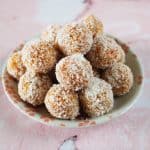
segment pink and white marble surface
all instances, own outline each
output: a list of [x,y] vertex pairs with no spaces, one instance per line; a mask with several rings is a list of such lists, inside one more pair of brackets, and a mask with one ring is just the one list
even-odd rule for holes
[[[139,57],[144,69],[144,85],[141,96],[138,101],[131,110],[130,110],[124,115],[105,124],[94,127],[79,129],[65,129],[49,127],[30,119],[18,111],[8,100],[3,91],[1,83],[0,84],[0,150],[55,150],[59,149],[66,150],[71,150],[75,149],[82,150],[140,150],[149,150],[150,148],[150,91],[150,65],[149,61],[150,51],[150,0],[92,0],[75,0],[77,1],[69,0],[0,0],[0,67],[1,69],[10,51],[14,49],[17,45],[27,39],[29,39],[41,31],[43,27],[51,23],[64,23],[76,20],[87,14],[92,13],[99,17],[103,22],[105,27],[105,31],[109,32],[123,40],[127,43],[137,55]],[[76,135],[78,137],[72,138],[63,144],[62,144],[64,140]],[[61,144],[63,148],[59,148]]]

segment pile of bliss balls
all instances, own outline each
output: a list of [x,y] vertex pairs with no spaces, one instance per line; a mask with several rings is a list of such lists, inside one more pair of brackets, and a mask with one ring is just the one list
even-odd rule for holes
[[15,52],[9,57],[7,65],[7,70],[9,74],[18,80],[18,93],[22,100],[34,106],[40,105],[44,103],[46,108],[51,115],[57,118],[64,119],[75,119],[82,112],[89,117],[93,117],[100,116],[109,112],[113,108],[114,102],[114,96],[120,96],[129,92],[133,84],[133,75],[130,68],[125,63],[125,54],[122,48],[114,39],[103,32],[103,26],[102,22],[92,15],[90,15],[81,20],[80,22],[63,25],[51,25],[42,32],[40,38],[29,41],[20,48],[20,51]]

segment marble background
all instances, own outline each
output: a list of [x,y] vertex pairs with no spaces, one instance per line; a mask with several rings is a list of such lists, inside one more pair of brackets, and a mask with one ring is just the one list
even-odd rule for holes
[[148,0],[75,0],[77,1],[71,0],[0,0],[0,67],[1,69],[10,51],[14,49],[17,45],[27,39],[29,39],[38,33],[47,25],[51,23],[64,23],[80,19],[83,16],[92,13],[101,19],[104,23],[105,31],[111,33],[128,43],[132,49],[137,55],[143,65],[144,71],[144,85],[141,96],[138,101],[131,110],[130,110],[124,115],[105,124],[94,127],[81,129],[62,129],[49,127],[34,121],[24,115],[14,108],[5,95],[0,82],[0,150],[53,150],[58,149],[65,139],[76,135],[76,138],[71,138],[64,143],[60,149],[67,150],[71,150],[75,149],[82,150],[119,150],[150,150],[150,99],[150,65],[149,61],[150,51],[150,1]]

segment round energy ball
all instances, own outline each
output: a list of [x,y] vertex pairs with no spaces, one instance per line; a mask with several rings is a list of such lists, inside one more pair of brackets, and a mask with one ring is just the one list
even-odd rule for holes
[[47,92],[52,84],[52,83],[49,77],[47,76],[49,75],[35,74],[29,72],[27,72],[22,76],[21,77],[19,81],[18,88],[18,92],[22,100],[29,103],[30,104],[34,105],[32,106],[36,106],[42,104],[43,104],[45,96]]
[[93,41],[92,32],[87,29],[83,24],[68,24],[61,28],[57,35],[57,39],[59,47],[60,50],[66,55],[71,55],[76,53],[80,53],[85,54],[89,51],[92,45]]
[[62,85],[58,84],[54,84],[49,90],[45,98],[45,100],[44,102],[47,109],[50,113],[53,116],[57,118],[64,119],[74,119],[78,116],[79,112],[79,106],[78,95],[72,91],[70,90],[66,90]]
[[71,89],[77,91],[88,86],[90,79],[93,75],[92,67],[88,61],[86,60],[82,54],[78,53],[79,54],[73,54],[75,55],[68,56],[62,59],[57,63],[56,68],[56,77],[60,84],[61,83],[65,87],[69,89]]
[[96,35],[97,34],[101,34],[103,31],[103,25],[101,21],[96,17],[92,15],[90,15],[86,17],[83,19],[83,23],[92,33],[94,38]]
[[116,41],[112,36],[109,35],[105,35],[112,39],[112,41],[114,41],[120,48],[119,47],[120,54],[121,56],[119,61],[117,62],[125,63],[126,59],[126,55],[122,46],[119,42],[120,41]]
[[47,40],[45,41],[50,42],[56,49],[58,46],[58,44],[56,38],[58,32],[61,28],[61,26],[56,24],[52,25],[51,25],[46,28],[41,34],[41,40]]
[[30,70],[31,70],[36,73],[46,73],[52,69],[55,64],[57,60],[58,52],[54,49],[52,45],[46,41],[42,41],[38,39],[32,41],[30,41],[26,43],[22,51],[22,57],[23,63],[29,71]]
[[109,37],[104,34],[100,34],[102,35],[97,35],[94,39],[94,41],[91,49],[87,54],[87,58],[91,63],[93,67],[101,69],[105,69],[112,66],[115,63],[121,60],[121,48],[113,39]]
[[21,57],[22,59],[21,51],[17,51],[19,52],[14,52],[9,58],[7,64],[7,70],[9,74],[18,80],[19,80],[20,77],[24,74],[26,69],[25,70],[25,65],[24,67]]
[[79,95],[81,106],[83,110],[88,116],[93,117],[99,116],[109,112],[113,107],[114,100],[113,99],[113,94],[111,85],[109,84],[105,81],[96,77],[93,77],[90,82],[89,86],[85,89],[83,89]]
[[103,77],[107,82],[111,84],[113,89],[114,95],[119,96],[119,95],[123,95],[127,93],[128,93],[131,88],[133,84],[133,75],[130,68],[126,65],[121,63],[117,63],[112,66],[112,67],[108,69],[103,73]]

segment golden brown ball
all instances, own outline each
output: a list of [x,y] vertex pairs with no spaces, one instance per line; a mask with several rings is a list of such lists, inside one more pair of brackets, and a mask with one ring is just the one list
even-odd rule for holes
[[111,84],[113,89],[114,95],[119,96],[119,95],[123,95],[129,92],[131,88],[133,85],[133,74],[131,70],[127,65],[121,63],[117,63],[112,66],[112,67],[108,69],[103,73],[103,77],[107,82]]
[[49,90],[47,94],[44,102],[47,109],[50,113],[53,116],[57,118],[64,119],[74,119],[78,116],[79,112],[79,106],[78,95],[72,91],[70,90],[66,90],[62,85],[58,84],[54,84]]

